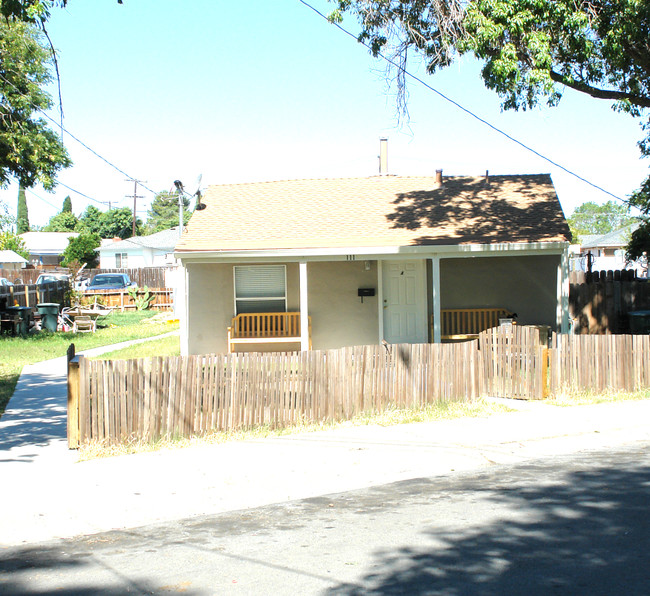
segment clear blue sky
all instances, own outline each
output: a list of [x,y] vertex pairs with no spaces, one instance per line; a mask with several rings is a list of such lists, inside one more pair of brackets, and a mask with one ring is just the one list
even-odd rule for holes
[[[394,174],[432,174],[439,167],[447,174],[505,174],[550,172],[567,216],[584,201],[604,202],[610,198],[512,143],[415,82],[410,85],[410,123],[398,126],[393,93],[386,86],[383,63],[369,56],[367,50],[295,0],[254,0],[244,3],[215,0],[125,0],[122,6],[114,0],[70,0],[67,10],[55,9],[48,30],[59,53],[65,128],[113,164],[154,191],[169,190],[178,178],[193,192],[198,174],[203,174],[202,185],[295,178],[363,176],[377,174],[379,137],[389,137],[389,171]],[[633,118],[612,111],[609,104],[568,90],[559,106],[522,113],[501,113],[499,98],[483,88],[475,62],[465,60],[425,81],[472,111],[556,161],[619,196],[628,196],[647,174],[648,162],[640,160],[636,143],[642,132]],[[112,206],[132,206],[133,182],[66,136],[65,141],[75,165],[61,174],[60,181],[105,204],[97,204],[61,186],[52,194],[37,188],[27,194],[31,224],[44,226],[70,193],[76,215],[92,203],[102,209]],[[138,213],[143,219],[154,194],[139,189]],[[0,192],[0,197],[15,211],[17,188],[13,186]],[[312,4],[327,14],[333,6],[325,0],[313,0]],[[414,60],[410,68],[417,74],[423,73]],[[356,29],[354,20],[344,25]]]

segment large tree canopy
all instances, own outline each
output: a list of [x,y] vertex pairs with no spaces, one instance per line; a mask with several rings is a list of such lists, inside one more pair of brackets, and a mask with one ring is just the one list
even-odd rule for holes
[[26,189],[40,183],[47,189],[54,188],[57,171],[72,164],[60,139],[48,126],[45,120],[38,116],[38,111],[51,107],[51,98],[43,89],[50,80],[49,65],[49,52],[42,44],[37,29],[25,23],[0,19],[0,186],[6,185],[11,177],[17,179]]
[[358,15],[361,25],[360,40],[368,44],[375,55],[391,47],[402,55],[412,49],[424,56],[430,73],[451,63],[455,56],[470,52],[484,62],[483,77],[486,85],[501,94],[506,108],[525,108],[534,106],[542,100],[555,104],[561,96],[563,85],[599,98],[617,101],[620,107],[637,115],[641,109],[650,107],[650,2],[635,0],[429,0],[333,0],[339,5],[332,18],[339,19],[346,10]]

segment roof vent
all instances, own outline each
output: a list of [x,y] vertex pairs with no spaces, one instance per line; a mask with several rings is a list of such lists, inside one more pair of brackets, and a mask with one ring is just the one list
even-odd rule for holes
[[435,173],[435,181],[438,186],[442,186],[443,182],[443,174],[442,176],[443,170],[441,169],[437,169]]

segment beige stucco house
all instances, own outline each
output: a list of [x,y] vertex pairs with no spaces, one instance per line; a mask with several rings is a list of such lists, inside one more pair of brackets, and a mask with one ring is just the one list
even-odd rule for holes
[[[478,177],[443,177],[441,171],[431,177],[376,176],[350,179],[299,180],[212,186],[203,197],[205,208],[194,213],[174,252],[184,268],[184,289],[179,307],[183,354],[227,352],[227,330],[234,315],[253,312],[300,312],[300,348],[309,349],[309,318],[313,350],[364,344],[441,341],[441,309],[501,307],[517,313],[519,324],[549,324],[552,328],[567,330],[568,314],[567,254],[569,231],[549,174]],[[247,345],[245,349],[281,349],[286,345]]]

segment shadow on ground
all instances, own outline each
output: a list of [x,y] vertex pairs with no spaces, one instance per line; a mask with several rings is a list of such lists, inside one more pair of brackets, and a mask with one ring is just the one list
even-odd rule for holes
[[548,477],[548,469],[538,463],[520,467],[537,486],[508,481],[502,473],[486,472],[473,481],[441,487],[438,481],[421,480],[418,488],[408,481],[403,484],[407,492],[425,494],[444,489],[446,498],[452,499],[468,491],[472,494],[467,515],[471,520],[471,502],[501,508],[505,503],[513,515],[509,519],[500,515],[491,525],[479,524],[469,529],[442,530],[434,525],[425,525],[423,532],[436,547],[376,551],[371,570],[353,584],[342,584],[327,592],[338,596],[368,594],[422,594],[451,596],[469,594],[493,595],[604,594],[647,595],[650,584],[650,517],[647,512],[650,501],[650,469],[646,455],[644,464],[634,462],[634,458],[623,467],[601,467]]
[[[496,467],[481,473],[410,480],[373,488],[216,515],[207,516],[28,547],[0,550],[0,593],[43,594],[33,579],[50,580],[60,594],[109,594],[151,590],[161,566],[193,573],[192,563],[207,571],[206,585],[217,585],[230,561],[236,561],[250,578],[278,578],[265,586],[287,594],[287,587],[305,581],[302,592],[335,595],[521,595],[642,595],[648,594],[650,538],[650,456],[643,450],[631,449]],[[337,576],[347,560],[366,559],[364,566],[344,581]],[[307,558],[301,545],[313,539],[318,546]],[[121,588],[112,590],[93,576],[99,573]],[[383,526],[381,520],[393,518],[399,525]],[[400,525],[414,530],[400,534]],[[198,593],[214,593],[197,586]],[[404,545],[382,549],[382,544]],[[71,584],[82,587],[65,591]]]

